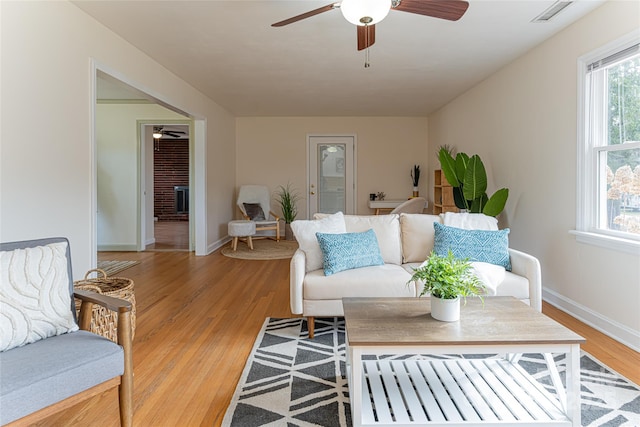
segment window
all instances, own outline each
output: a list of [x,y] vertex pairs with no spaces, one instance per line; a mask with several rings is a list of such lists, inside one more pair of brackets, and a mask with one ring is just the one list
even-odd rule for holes
[[608,240],[607,246],[631,248],[633,253],[640,253],[640,36],[636,32],[631,37],[579,60],[581,101],[578,169],[579,197],[577,217],[578,235],[585,239],[588,234],[590,240]]

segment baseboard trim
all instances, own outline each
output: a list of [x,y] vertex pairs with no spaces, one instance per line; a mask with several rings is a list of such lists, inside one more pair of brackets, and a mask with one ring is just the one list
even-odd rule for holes
[[550,304],[567,313],[584,323],[603,333],[629,347],[636,351],[640,351],[640,332],[632,329],[600,314],[552,290],[547,289],[543,289],[543,300]]
[[137,245],[133,244],[134,245],[129,245],[123,244],[121,245],[98,245],[97,250],[100,251],[120,251],[137,252],[138,250]]
[[208,255],[219,249],[226,244],[231,240],[231,237],[227,236],[207,246],[207,250],[206,255]]

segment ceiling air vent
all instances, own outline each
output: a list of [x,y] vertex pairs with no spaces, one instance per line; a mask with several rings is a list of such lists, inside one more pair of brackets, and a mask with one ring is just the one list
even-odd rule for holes
[[572,1],[567,1],[559,0],[554,3],[548,8],[530,22],[538,23],[542,22],[542,23],[550,21],[553,18],[568,6],[574,2]]

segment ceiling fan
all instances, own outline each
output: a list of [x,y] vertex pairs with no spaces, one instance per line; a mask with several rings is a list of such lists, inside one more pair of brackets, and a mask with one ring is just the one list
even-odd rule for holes
[[346,20],[357,26],[357,46],[358,50],[366,49],[375,43],[375,24],[381,21],[386,17],[390,10],[395,10],[438,18],[453,21],[459,20],[465,13],[469,5],[467,1],[461,0],[342,0],[281,21],[271,25],[275,27],[281,27],[329,11],[339,8]]
[[154,127],[153,132],[153,136],[156,140],[157,139],[161,138],[166,135],[175,138],[180,138],[183,136],[181,135],[186,135],[186,132],[180,131],[168,130],[164,130],[164,128],[162,127]]

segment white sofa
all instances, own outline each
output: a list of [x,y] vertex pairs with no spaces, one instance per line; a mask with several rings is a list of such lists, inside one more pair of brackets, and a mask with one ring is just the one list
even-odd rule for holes
[[[293,314],[300,314],[308,318],[309,335],[313,339],[314,317],[343,316],[342,297],[417,297],[421,290],[414,282],[408,283],[413,273],[412,268],[418,267],[428,256],[434,248],[434,222],[442,222],[442,218],[436,215],[402,214],[371,216],[344,215],[344,232],[361,232],[374,229],[384,264],[352,269],[325,276],[322,266],[316,269],[318,260],[308,261],[307,256],[318,257],[312,250],[305,251],[305,243],[298,238],[301,248],[296,251],[290,263],[290,306]],[[539,261],[535,257],[508,247],[512,270],[504,272],[504,278],[494,292],[497,296],[514,296],[541,312],[541,274]],[[300,221],[308,224],[314,226],[308,221]],[[337,232],[330,229],[328,233]],[[311,269],[308,264],[314,264]]]

